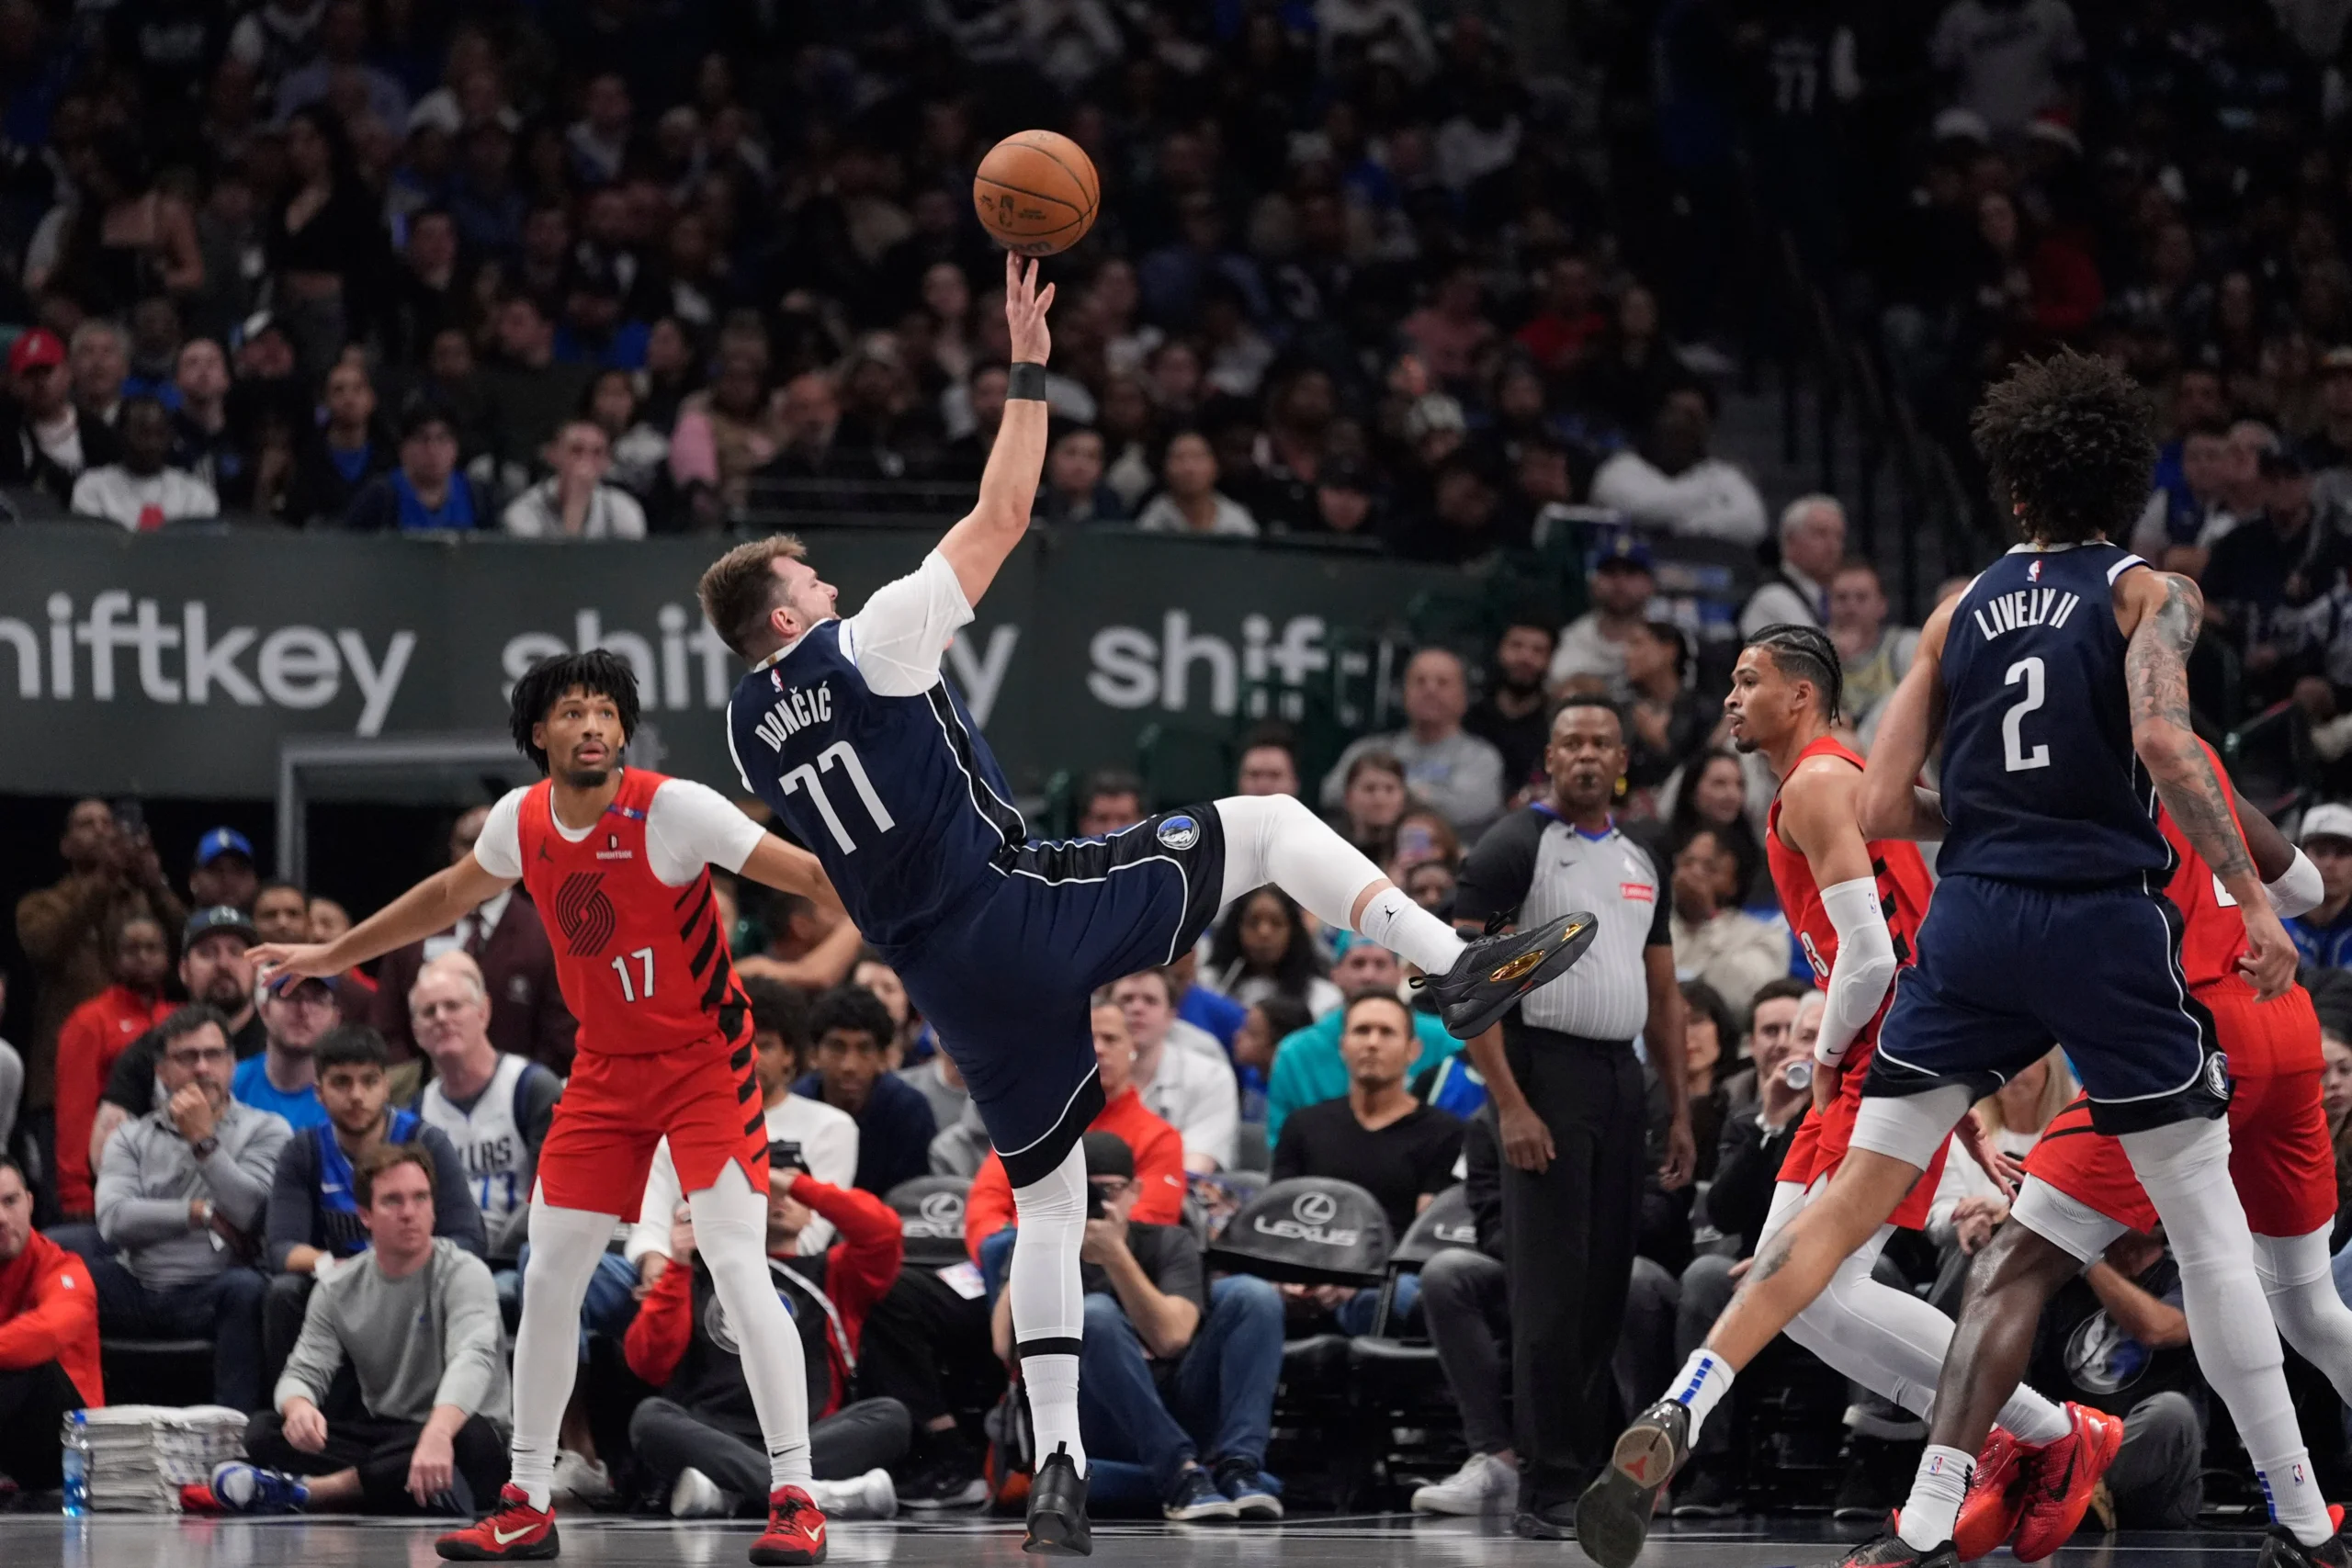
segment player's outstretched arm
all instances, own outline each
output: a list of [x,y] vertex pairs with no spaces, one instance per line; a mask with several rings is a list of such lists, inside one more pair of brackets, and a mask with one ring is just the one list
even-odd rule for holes
[[1037,289],[1038,263],[1007,254],[1005,310],[1010,334],[1012,379],[998,434],[986,463],[975,508],[948,532],[938,549],[956,574],[967,604],[977,605],[1008,557],[1026,533],[1046,448],[1048,412],[1043,391],[1043,373],[1051,347],[1046,316],[1055,296],[1055,285]]
[[2229,809],[2229,790],[2192,727],[2185,666],[2201,622],[2202,597],[2195,583],[2183,576],[2137,570],[2118,580],[2119,610],[2130,623],[2126,677],[2134,749],[2152,777],[2165,807],[2241,908],[2249,948],[2240,965],[2265,1001],[2283,994],[2293,982],[2297,954],[2270,904],[2249,851]]
[[417,885],[330,943],[265,943],[250,954],[265,982],[280,973],[299,976],[332,976],[390,952],[449,929],[461,917],[514,885],[513,880],[493,875],[470,854]]
[[826,910],[846,916],[845,907],[815,855],[772,834],[764,834],[741,866],[740,874],[772,888],[807,897]]
[[1868,839],[1939,840],[1948,829],[1938,795],[1917,784],[1943,725],[1943,690],[1939,663],[1951,615],[1952,603],[1935,611],[1927,623],[1912,666],[1887,702],[1866,765],[1857,804],[1859,832]]

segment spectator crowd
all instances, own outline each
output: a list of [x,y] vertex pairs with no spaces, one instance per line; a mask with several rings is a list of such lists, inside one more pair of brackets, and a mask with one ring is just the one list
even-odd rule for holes
[[[2328,897],[2290,925],[2323,1023],[2343,1248],[2352,1227],[2352,51],[2336,8],[2010,1],[1626,7],[1588,40],[1611,101],[1656,93],[1657,146],[1608,148],[1480,9],[1371,0],[1171,8],[1113,0],[956,0],[832,10],[611,0],[571,10],[274,0],[236,7],[0,6],[0,317],[17,322],[0,407],[0,484],[134,531],[229,513],[287,527],[614,539],[757,525],[764,507],[859,508],[978,474],[1007,395],[1001,272],[964,195],[994,135],[1050,122],[1092,154],[1104,206],[1086,245],[1062,260],[1040,525],[1351,541],[1443,568],[1555,550],[1575,604],[1498,604],[1467,639],[1431,638],[1396,670],[1398,727],[1317,757],[1278,724],[1235,738],[1233,789],[1308,799],[1420,905],[1450,919],[1500,843],[1599,811],[1633,849],[1673,983],[1651,999],[1637,1089],[1650,1108],[1631,1293],[1606,1376],[1637,1406],[1700,1340],[1753,1251],[1806,1090],[1821,997],[1764,868],[1770,771],[1724,745],[1722,657],[1664,592],[1660,547],[1680,538],[1755,557],[1733,624],[1818,624],[1844,659],[1849,735],[1863,747],[1918,641],[1834,494],[1767,495],[1715,438],[1744,295],[1725,252],[1769,243],[1845,283],[1836,307],[1962,466],[1973,390],[2015,356],[2070,344],[2118,355],[2151,388],[2164,453],[2133,547],[2202,581],[2211,613],[2191,694],[2215,731],[2255,718],[2241,782],[2288,803]],[[32,989],[0,1079],[0,1472],[31,1490],[57,1483],[56,1418],[154,1376],[141,1343],[198,1361],[211,1398],[250,1415],[248,1454],[192,1507],[468,1513],[499,1489],[533,1161],[571,1069],[573,1031],[539,911],[516,889],[364,972],[257,993],[248,951],[260,941],[328,940],[363,911],[279,880],[225,827],[167,860],[133,805],[89,799],[60,823],[60,875],[15,911]],[[1428,1341],[1459,1438],[1410,1497],[1431,1513],[1510,1507],[1540,1465],[1514,1381],[1525,1282],[1551,1268],[1503,1223],[1512,1100],[1420,1007],[1405,964],[1265,889],[1236,900],[1195,951],[1103,988],[1091,1016],[1106,1103],[1088,1136],[1085,1378],[1096,1498],[1193,1521],[1272,1518],[1302,1382],[1284,1348],[1327,1333]],[[849,922],[803,901],[724,886],[771,1149],[770,1269],[805,1339],[819,1500],[840,1518],[981,1504],[1020,1458],[1004,1423],[1012,1190],[944,1043]],[[766,1473],[748,1392],[665,1153],[589,1300],[558,1487],[579,1502],[711,1517],[758,1508]],[[2129,1236],[2048,1309],[2033,1380],[2160,1432],[2176,1470],[2112,1501],[2121,1525],[2183,1528],[2255,1485],[2199,1381],[2162,1238]],[[1779,1346],[1668,1500],[1696,1518],[1805,1496],[1869,1520],[1899,1500],[1925,1428]],[[1215,1248],[1225,1223],[1275,1179],[1360,1186],[1390,1237],[1439,1233],[1446,1246],[1393,1289],[1264,1280]],[[1953,1159],[1928,1230],[1889,1249],[1882,1275],[1949,1308],[2007,1207],[1965,1159]],[[2000,1148],[2021,1155],[2073,1093],[2059,1055],[1975,1111]],[[1076,830],[1109,834],[1165,806],[1135,773],[1101,771],[1077,792]],[[2333,1490],[2352,1488],[2342,1407],[2305,1367],[2306,1435]],[[1650,1041],[1679,1015],[1694,1172]],[[453,823],[448,855],[470,852],[482,808]]]

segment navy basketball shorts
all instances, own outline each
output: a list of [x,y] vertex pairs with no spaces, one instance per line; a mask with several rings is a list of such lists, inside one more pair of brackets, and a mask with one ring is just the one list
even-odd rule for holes
[[989,880],[921,942],[887,954],[960,1072],[1014,1187],[1027,1185],[1057,1168],[1103,1106],[1092,1043],[1090,1000],[1096,989],[1126,975],[1168,964],[1193,946],[1218,912],[1225,865],[1224,832],[1213,806],[1170,811],[1102,839],[1027,842],[1001,858]]
[[2189,995],[2177,963],[2181,915],[2163,894],[2133,886],[2063,890],[1956,874],[1939,881],[1918,935],[1918,963],[1901,973],[1864,1091],[1866,1097],[1904,1097],[1958,1083],[1980,1099],[2045,1054],[2053,1041],[2064,1049],[2089,1096],[2094,1126],[2109,1136],[2226,1113],[2230,1085],[2210,1013]]

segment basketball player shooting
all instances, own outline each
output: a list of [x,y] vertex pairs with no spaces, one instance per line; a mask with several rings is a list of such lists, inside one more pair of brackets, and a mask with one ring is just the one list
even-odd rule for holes
[[706,571],[698,589],[705,615],[751,668],[729,702],[729,739],[745,783],[820,859],[858,928],[893,967],[959,1067],[1013,1185],[1019,1225],[1007,1286],[1041,1462],[1032,1488],[1025,1551],[1072,1556],[1091,1551],[1077,1397],[1083,1302],[1079,1269],[1087,1187],[1080,1137],[1104,1102],[1096,1075],[1088,998],[1102,983],[1181,956],[1227,902],[1272,881],[1326,923],[1351,929],[1419,965],[1452,1033],[1479,1036],[1524,992],[1565,971],[1591,942],[1595,917],[1573,913],[1530,931],[1467,942],[1411,900],[1294,796],[1238,797],[1160,814],[1104,839],[1033,840],[983,737],[939,669],[944,649],[1025,535],[1047,439],[1045,380],[1053,286],[1038,288],[1037,265],[1007,256],[1005,303],[1012,357],[1009,397],[974,506],[912,573],[879,589],[847,620],[797,539],[780,535],[736,547]]
[[691,1209],[696,1243],[737,1340],[771,1463],[770,1523],[749,1554],[754,1564],[812,1564],[825,1560],[825,1521],[805,1489],[810,1478],[808,1396],[800,1338],[769,1280],[766,1259],[768,1146],[753,1075],[750,1004],[733,972],[709,875],[710,864],[830,906],[838,903],[815,858],[765,832],[709,787],[620,765],[639,713],[632,667],[608,651],[594,650],[543,661],[514,685],[510,714],[514,743],[549,776],[499,800],[470,853],[328,944],[267,944],[254,951],[267,983],[336,973],[438,931],[520,881],[553,928],[560,990],[579,1023],[577,1058],[541,1150],[527,1224],[531,1254],[515,1348],[512,1480],[490,1517],[437,1542],[441,1557],[464,1561],[547,1560],[559,1554],[550,1496],[559,1426],[574,1382],[581,1302],[619,1217],[636,1217],[657,1143],[666,1135]]

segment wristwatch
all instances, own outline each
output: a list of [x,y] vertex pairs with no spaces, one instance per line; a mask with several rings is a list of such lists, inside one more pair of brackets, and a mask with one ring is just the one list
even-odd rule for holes
[[217,1134],[209,1134],[203,1138],[196,1141],[190,1146],[191,1154],[199,1161],[208,1160],[219,1148],[219,1139]]
[[212,1201],[206,1199],[197,1199],[196,1205],[200,1211],[200,1223],[191,1228],[201,1229],[208,1229],[211,1226],[215,1211]]

